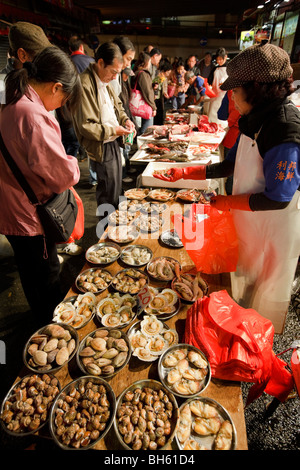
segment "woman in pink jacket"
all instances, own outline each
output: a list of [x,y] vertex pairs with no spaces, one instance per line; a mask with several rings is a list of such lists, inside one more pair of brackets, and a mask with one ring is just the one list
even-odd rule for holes
[[[51,112],[68,102],[70,109],[81,99],[81,86],[78,74],[71,60],[62,50],[53,46],[45,49],[31,62],[26,62],[23,68],[12,72],[6,76],[6,105],[0,115],[0,130],[4,142],[8,150],[40,201],[45,202],[55,193],[60,193],[77,183],[80,177],[77,158],[67,155],[62,144],[59,124]],[[13,248],[24,292],[33,314],[38,316],[39,323],[44,324],[51,320],[54,307],[62,300],[59,277],[60,266],[57,255],[56,245],[48,240],[37,214],[35,206],[31,204],[0,152],[0,202],[1,206],[0,233],[5,235]]]

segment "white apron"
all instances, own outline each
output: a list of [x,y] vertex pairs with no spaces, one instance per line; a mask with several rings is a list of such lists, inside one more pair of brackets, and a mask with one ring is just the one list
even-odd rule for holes
[[223,99],[227,91],[222,91],[220,88],[221,84],[226,80],[228,76],[226,71],[226,67],[218,67],[214,73],[214,77],[212,85],[212,90],[217,96],[213,98],[210,98],[209,102],[208,115],[209,122],[220,123],[225,121],[218,120],[218,111],[221,105]]
[[[253,308],[261,315],[272,322],[276,333],[282,333],[290,300],[292,286],[300,252],[300,191],[297,191],[287,208],[280,210],[251,212],[240,210],[232,210],[239,243],[239,258],[236,273],[231,273],[232,295],[235,301],[244,308]],[[237,153],[234,173],[233,194],[247,194],[263,192],[265,188],[265,180],[263,172],[263,160],[260,155],[256,142],[242,134]]]

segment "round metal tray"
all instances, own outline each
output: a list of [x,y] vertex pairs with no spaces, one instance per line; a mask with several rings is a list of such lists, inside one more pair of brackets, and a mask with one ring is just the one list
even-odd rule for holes
[[[158,373],[161,381],[167,389],[177,396],[185,399],[195,397],[197,396],[205,390],[209,384],[211,379],[211,369],[208,361],[203,352],[193,346],[188,344],[180,343],[172,346],[165,351],[163,353],[160,357],[158,368]],[[201,388],[197,393],[183,394],[177,391],[168,383],[167,378],[168,373],[172,370],[176,368],[176,366],[168,367],[164,365],[165,358],[171,353],[179,350],[193,351],[201,355],[200,356],[207,362],[207,373],[204,379],[200,380],[200,384]],[[191,368],[195,368],[189,360],[189,364]]]
[[137,295],[139,292],[144,286],[140,288],[140,290],[136,292],[131,292],[126,290],[126,288],[122,289],[116,287],[115,281],[119,276],[122,273],[126,274],[131,271],[133,270],[138,272],[138,273],[142,274],[142,277],[144,277],[146,281],[145,285],[147,285],[149,283],[149,279],[146,273],[134,267],[131,268],[127,268],[120,271],[115,275],[111,283],[111,285],[116,291],[124,294]]
[[159,256],[161,257],[152,258],[152,259],[147,265],[147,271],[149,275],[150,276],[157,281],[164,282],[170,282],[175,278],[175,274],[170,278],[166,279],[162,279],[162,278],[158,276],[154,276],[149,270],[150,265],[156,261],[161,259],[162,260],[164,259],[174,261],[179,265],[179,270],[181,270],[181,265],[178,260],[175,259],[175,258],[164,256]]
[[160,214],[163,212],[167,209],[167,205],[165,203],[155,202],[147,202],[141,205],[140,212],[142,212],[144,214]]
[[[229,450],[235,450],[237,443],[237,435],[235,427],[231,417],[226,409],[220,404],[216,401],[212,399],[205,397],[195,397],[197,398],[192,398],[186,401],[180,406],[179,413],[179,424],[180,422],[180,413],[185,406],[190,404],[195,401],[199,401],[214,407],[217,411],[220,418],[221,422],[225,421],[229,421],[232,427],[232,437],[231,446]],[[201,447],[200,449],[210,450],[214,450],[214,443],[216,434],[212,434],[205,436],[201,436],[191,429],[190,438],[196,442]],[[177,445],[180,450],[184,450],[185,444],[187,441],[181,443],[178,437],[178,427],[175,434],[175,440]],[[192,424],[196,416],[192,413]],[[188,449],[191,450],[197,450],[195,449]]]
[[[149,192],[148,197],[155,201],[164,202],[168,201],[174,198],[175,194],[175,192],[171,190],[164,188],[156,188],[158,189],[154,189]],[[160,193],[167,193],[167,197],[160,197]]]
[[104,291],[110,286],[111,282],[107,283],[107,285],[101,289],[99,289],[96,291],[85,289],[79,285],[80,276],[84,276],[86,274],[92,273],[98,270],[107,274],[110,276],[112,281],[113,275],[108,270],[100,268],[91,268],[86,270],[85,270],[78,275],[75,281],[76,288],[81,292],[85,293],[87,292],[91,292],[97,295]]
[[[179,311],[181,307],[181,302],[179,296],[178,299],[174,306],[175,306],[175,310],[172,312],[166,313],[168,312],[163,313],[159,313],[159,314],[148,311],[147,310],[148,307],[145,308],[143,312],[147,315],[151,315],[152,314],[156,316],[159,320],[164,321],[169,319],[178,314]],[[160,294],[167,288],[157,288],[152,286],[148,286],[151,292],[151,288],[158,292]]]
[[[61,305],[67,304],[71,304],[73,306],[76,301],[80,295],[83,296],[87,294],[88,295],[95,295],[91,293],[84,293],[86,294],[81,294],[72,296],[65,299],[61,302],[57,306],[54,311],[53,317],[52,321],[56,323],[66,323],[76,329],[79,329],[85,326],[88,322],[94,318],[95,312],[95,308],[97,301],[96,296],[95,299],[95,303],[89,317],[86,316],[86,314],[80,314],[79,312],[75,313],[75,317],[70,321],[66,321],[57,319],[55,319],[56,312],[57,312]],[[76,307],[75,310],[76,312]]]
[[[76,353],[76,359],[78,366],[84,375],[93,375],[85,366],[82,361],[80,354],[83,349],[88,346],[88,338],[95,338],[96,332],[100,331],[107,332],[107,337],[112,337],[112,331],[118,331],[120,338],[117,339],[123,339],[126,343],[128,347],[127,356],[126,360],[120,367],[116,367],[114,372],[110,373],[102,373],[103,367],[99,369],[101,369],[101,373],[99,376],[105,380],[116,375],[119,372],[127,365],[130,359],[132,351],[130,343],[127,334],[121,331],[115,329],[111,329],[103,327],[104,328],[99,328],[86,335],[82,340],[80,344]],[[95,355],[97,352],[95,349]]]
[[[118,226],[113,226],[110,228],[108,228],[108,232],[107,234],[110,239],[116,243],[121,244],[125,244],[130,243],[137,239],[139,235],[139,232],[135,226],[129,225],[122,225]],[[118,233],[125,236],[123,237],[125,238],[118,238]]]
[[[131,336],[138,332],[143,333],[141,329],[141,323],[142,319],[133,324],[130,328],[127,333],[129,341],[131,345],[132,351],[132,356],[137,357],[140,361],[145,362],[152,362],[156,361],[165,350],[165,349],[160,353],[157,352],[156,354],[149,352],[149,356],[145,357],[145,355],[142,359],[142,357],[138,355],[137,350],[140,348],[136,348],[132,345]],[[151,338],[156,337],[159,335],[163,336],[163,333],[171,331],[168,325],[163,322],[160,319],[159,322],[163,324],[162,325],[163,329],[161,333],[152,336],[148,335],[144,335],[147,340],[147,342],[151,340]],[[178,340],[178,334],[177,336],[177,342]],[[167,345],[164,347],[167,348]]]
[[[161,229],[164,224],[164,219],[160,216],[162,215],[158,214],[151,213],[149,214],[143,214],[137,217],[133,222],[133,224],[137,227],[140,232],[145,233],[153,233],[157,232]],[[142,226],[143,221],[151,225],[147,227],[146,229],[143,225]],[[153,222],[155,218],[158,222],[156,226],[155,226]]]
[[[103,326],[103,327],[108,329],[113,328],[123,329],[135,320],[137,315],[137,303],[136,298],[134,295],[128,294],[119,294],[119,292],[115,292],[115,293],[103,298],[99,301],[96,307],[96,312],[95,310],[96,317]],[[125,307],[125,305],[121,305],[118,309],[118,307],[114,301],[114,296],[120,296],[121,300],[124,297],[129,296],[134,300],[134,304],[132,308],[133,315],[130,319],[130,320],[126,322],[124,321],[112,326],[105,325],[104,320],[103,320],[105,315],[100,315],[102,314],[99,311],[100,304],[106,300],[111,301],[113,301],[116,306],[117,311],[115,312],[119,314],[119,310],[123,307]],[[109,313],[106,315],[110,315]]]
[[[50,432],[55,442],[58,446],[64,450],[87,450],[93,447],[107,434],[111,427],[114,421],[116,409],[116,398],[113,390],[109,384],[103,379],[99,377],[91,376],[83,376],[67,384],[56,398],[51,410],[49,422]],[[73,447],[65,445],[60,441],[55,431],[56,427],[55,422],[55,413],[57,408],[59,407],[60,399],[70,392],[70,391],[74,386],[78,390],[81,384],[86,384],[90,382],[95,385],[102,385],[105,387],[108,400],[110,404],[110,416],[104,431],[100,433],[99,437],[88,445],[76,449]]]
[[[26,367],[32,371],[38,374],[53,373],[61,369],[65,365],[70,362],[75,355],[79,345],[79,339],[77,331],[71,326],[67,324],[61,323],[59,325],[70,332],[71,336],[75,341],[75,347],[68,359],[64,364],[53,367],[50,370],[46,368],[42,368],[34,367],[29,364],[30,355],[28,352],[28,348],[31,343],[31,338],[37,335],[43,334],[45,330],[48,325],[46,325],[38,330],[32,335],[31,335],[29,339],[25,345],[23,352],[23,361]],[[49,325],[56,325],[53,323]]]
[[[87,262],[93,265],[107,265],[112,263],[118,259],[120,255],[121,249],[118,245],[112,242],[100,242],[96,244],[95,244],[88,248],[85,255]],[[91,253],[99,251],[101,248],[105,248],[106,247],[110,247],[115,249],[118,251],[118,255],[117,253],[116,256],[111,257],[105,261],[100,261],[98,262],[92,261],[88,258]]]
[[[15,394],[15,392],[19,387],[22,383],[25,380],[29,377],[33,377],[35,375],[39,377],[38,374],[29,374],[30,375],[25,376],[19,381],[17,383],[13,384],[3,400],[1,405],[0,414],[1,418],[0,421],[3,428],[9,435],[18,437],[22,437],[34,434],[41,430],[49,420],[50,412],[55,400],[53,402],[49,407],[47,411],[47,417],[38,428],[30,431],[21,430],[20,432],[14,431],[8,429],[6,424],[3,419],[3,413],[5,409],[7,401],[10,401],[11,396]],[[57,379],[57,386],[60,392],[61,386],[59,380],[51,373],[45,372],[51,379]]]
[[[171,420],[171,431],[166,442],[164,446],[159,448],[159,450],[163,450],[169,447],[174,438],[179,416],[179,411],[176,399],[173,394],[168,391],[161,383],[155,380],[147,379],[149,380],[141,380],[133,383],[120,394],[117,400],[116,409],[116,416],[118,416],[118,412],[122,404],[124,396],[129,392],[139,389],[149,388],[158,391],[162,390],[166,394],[168,398],[171,402],[173,406],[173,410]],[[119,442],[124,449],[129,450],[133,450],[130,446],[125,443],[120,432],[118,428],[117,418],[115,416],[114,423],[114,429]]]
[[[121,258],[122,262],[129,266],[136,267],[144,266],[145,265],[149,262],[151,261],[153,254],[152,250],[146,246],[144,245],[129,245],[123,249],[120,255],[120,260]],[[129,262],[124,260],[124,253],[126,253],[130,252],[135,249],[135,248],[147,250],[150,255],[150,260],[145,261],[140,263],[129,263]]]
[[173,248],[181,248],[184,246],[179,237],[175,229],[171,229],[171,230],[164,231],[160,236],[160,240],[165,244]]
[[[139,201],[144,199],[148,196],[149,192],[149,189],[141,188],[133,188],[124,192],[124,196],[128,199],[138,200]],[[135,194],[134,192],[135,190]]]

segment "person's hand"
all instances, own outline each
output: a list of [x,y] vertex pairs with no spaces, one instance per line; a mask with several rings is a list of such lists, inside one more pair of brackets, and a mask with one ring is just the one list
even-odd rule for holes
[[231,209],[244,210],[248,211],[252,211],[249,205],[250,194],[244,194],[240,195],[234,195],[226,196],[220,195],[212,197],[210,201],[211,205],[217,209],[221,211],[228,211]]
[[130,130],[130,134],[132,132],[134,132],[134,138],[136,135],[136,128],[134,124],[131,120],[128,119],[125,123],[125,127]]
[[121,126],[117,126],[115,129],[115,135],[120,136],[122,136],[130,134],[133,131],[128,128]]
[[169,182],[174,182],[178,180],[183,178],[183,169],[181,168],[171,168],[163,173],[155,174],[153,174],[154,177],[161,180]]
[[153,117],[155,117],[157,112],[158,111],[154,110],[152,116]]

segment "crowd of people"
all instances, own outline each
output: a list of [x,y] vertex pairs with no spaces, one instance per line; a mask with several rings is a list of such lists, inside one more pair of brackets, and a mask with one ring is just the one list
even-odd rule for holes
[[[237,271],[233,275],[233,295],[246,306],[254,306],[258,311],[283,316],[288,304],[290,288],[298,259],[300,242],[299,189],[300,112],[286,99],[291,93],[292,71],[287,54],[275,46],[264,44],[250,48],[229,61],[225,48],[218,49],[213,56],[208,51],[200,61],[194,53],[186,58],[167,58],[158,47],[150,45],[139,53],[127,37],[118,37],[99,46],[92,57],[86,54],[82,40],[77,35],[70,38],[67,52],[51,44],[40,27],[24,22],[18,22],[11,27],[9,35],[10,51],[0,121],[0,132],[8,149],[42,202],[77,183],[80,176],[78,161],[84,153],[88,158],[91,185],[95,185],[99,219],[105,215],[100,207],[117,208],[124,181],[130,182],[130,167],[129,162],[130,142],[150,126],[163,124],[167,107],[174,109],[183,109],[192,104],[201,106],[210,122],[227,121],[228,129],[224,142],[226,160],[216,165],[172,169],[161,178],[170,182],[181,178],[196,179],[230,177],[227,196],[217,196],[211,203],[220,210],[233,210],[240,246],[240,255]],[[32,311],[40,315],[40,305],[45,305],[45,297],[49,316],[61,298],[57,246],[49,241],[38,217],[36,207],[30,203],[0,153],[0,201],[2,209],[0,233],[6,235],[14,251],[24,291]],[[134,113],[130,103],[133,90],[137,90],[150,114],[145,118]],[[71,238],[68,243],[58,249],[61,253],[78,254],[81,250]]]

